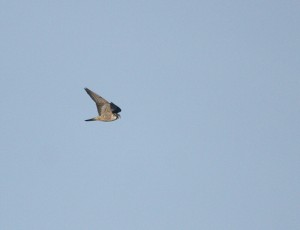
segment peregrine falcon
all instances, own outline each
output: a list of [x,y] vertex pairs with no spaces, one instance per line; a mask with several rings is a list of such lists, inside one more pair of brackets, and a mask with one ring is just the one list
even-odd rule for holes
[[106,100],[92,91],[87,88],[85,88],[85,89],[88,94],[96,104],[99,116],[97,116],[93,118],[85,120],[86,121],[103,121],[107,122],[116,120],[120,118],[121,116],[117,113],[121,112],[121,110],[118,106],[111,102],[110,103]]

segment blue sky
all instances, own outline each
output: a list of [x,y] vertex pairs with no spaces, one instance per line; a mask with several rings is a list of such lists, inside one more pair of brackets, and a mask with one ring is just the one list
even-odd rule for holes
[[[169,229],[246,229],[299,229],[300,196],[299,169],[300,157],[300,77],[300,30],[300,1],[169,1],[91,1],[0,1],[1,50],[0,55],[1,108],[0,131],[0,228],[4,230],[97,229],[115,230],[150,229],[162,230]],[[84,91],[86,86],[122,108],[122,119],[109,123],[83,121],[98,114],[94,103]]]

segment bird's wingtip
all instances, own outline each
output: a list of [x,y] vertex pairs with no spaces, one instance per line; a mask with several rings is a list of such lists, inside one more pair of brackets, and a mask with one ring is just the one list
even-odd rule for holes
[[96,121],[96,119],[94,118],[90,118],[92,119],[87,119],[84,121]]

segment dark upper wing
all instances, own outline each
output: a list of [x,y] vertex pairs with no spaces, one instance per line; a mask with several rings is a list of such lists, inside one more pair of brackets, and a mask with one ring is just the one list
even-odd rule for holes
[[101,115],[101,107],[106,104],[108,104],[110,103],[103,98],[87,88],[85,88],[85,89],[88,94],[96,104],[99,115]]
[[111,110],[113,113],[117,113],[121,112],[121,110],[118,106],[111,102],[110,104]]

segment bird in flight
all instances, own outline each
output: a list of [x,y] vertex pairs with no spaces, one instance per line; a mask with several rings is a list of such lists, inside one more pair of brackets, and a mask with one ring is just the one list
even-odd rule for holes
[[92,91],[87,88],[85,88],[85,90],[95,103],[98,111],[99,116],[97,116],[93,118],[85,120],[86,121],[103,121],[107,122],[116,120],[120,118],[121,116],[117,113],[121,112],[121,110],[118,106],[111,102],[110,103],[106,100]]

